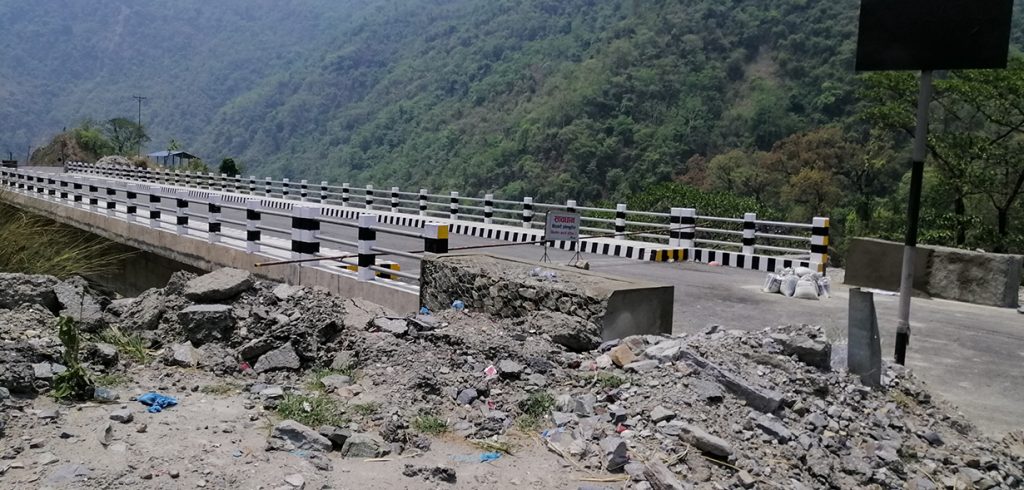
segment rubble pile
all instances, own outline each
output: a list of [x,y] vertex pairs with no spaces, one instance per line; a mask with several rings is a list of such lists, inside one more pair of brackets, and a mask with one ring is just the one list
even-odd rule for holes
[[[1018,488],[1024,485],[1024,434],[1012,434],[1000,442],[987,439],[951,408],[933,399],[924,385],[900,365],[885,368],[882,390],[868,389],[847,373],[820,328],[789,325],[750,333],[712,327],[697,335],[632,337],[601,343],[590,321],[555,311],[532,311],[515,318],[498,318],[466,308],[399,317],[369,303],[335,297],[322,290],[260,281],[242,271],[223,269],[200,277],[179,272],[167,286],[130,299],[89,298],[103,313],[85,320],[141,336],[160,356],[149,368],[165,370],[197,367],[243,385],[244,406],[253,421],[283,413],[295,400],[310,413],[326,398],[338,408],[327,422],[308,425],[277,415],[265,449],[304,454],[316,468],[331,470],[333,457],[362,458],[419,454],[431,449],[429,434],[446,431],[488,447],[511,451],[539,440],[546,450],[563,458],[567,471],[621,475],[625,489],[712,488]],[[67,308],[59,294],[45,294],[60,281],[0,276],[0,332],[0,397],[44,392],[59,364],[61,346],[55,336],[54,315]],[[85,348],[87,366],[99,372],[124,371],[133,361],[100,341]],[[453,467],[422,467],[410,461],[403,473],[414,481],[449,483],[458,481]],[[7,403],[0,403],[0,432],[4,426]],[[77,292],[89,296],[88,288],[75,282]]]
[[777,273],[768,273],[762,287],[762,292],[773,294],[781,294],[787,297],[793,297],[801,299],[817,300],[821,298],[829,298],[831,294],[830,278],[804,267],[787,268]]

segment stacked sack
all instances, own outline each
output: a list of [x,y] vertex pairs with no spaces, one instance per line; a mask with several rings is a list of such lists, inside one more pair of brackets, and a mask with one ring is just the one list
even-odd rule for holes
[[769,273],[762,288],[763,293],[778,293],[788,297],[817,300],[822,297],[830,298],[830,280],[826,277],[805,267],[787,268],[778,273]]

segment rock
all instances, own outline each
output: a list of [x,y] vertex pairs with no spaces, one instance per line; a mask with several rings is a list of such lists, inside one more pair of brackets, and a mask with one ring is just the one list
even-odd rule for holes
[[603,354],[595,358],[595,364],[598,369],[607,369],[613,366],[612,358],[607,354]]
[[731,445],[723,439],[710,434],[703,429],[699,427],[687,424],[681,424],[680,438],[700,450],[719,457],[728,457],[733,453],[733,449]]
[[285,477],[284,480],[286,483],[292,487],[300,490],[304,488],[305,482],[304,477],[300,474],[292,474]]
[[644,360],[640,361],[636,361],[628,364],[623,369],[628,372],[638,373],[642,372],[649,371],[658,367],[660,362],[656,360]]
[[385,444],[381,439],[369,434],[352,434],[345,442],[341,451],[342,456],[348,458],[375,458],[382,456]]
[[81,329],[86,332],[98,332],[105,324],[101,305],[97,299],[88,292],[88,283],[80,277],[76,276],[53,286],[53,291],[61,308],[60,315],[72,317],[78,322]]
[[828,420],[821,412],[816,412],[811,414],[806,417],[805,421],[813,426],[818,429],[828,426]]
[[193,367],[198,366],[200,359],[200,352],[194,348],[191,342],[187,342],[179,344],[171,344],[169,357],[166,362],[170,365],[184,367]]
[[613,364],[621,368],[628,364],[633,363],[636,357],[630,348],[627,345],[623,344],[617,346],[611,350],[608,354],[611,359]]
[[37,417],[42,420],[53,420],[59,418],[59,413],[57,409],[43,409],[38,412]]
[[750,473],[745,470],[742,470],[737,473],[737,482],[744,488],[748,489],[753,488],[756,483],[756,481]]
[[944,442],[940,434],[934,431],[930,431],[925,433],[920,436],[930,444],[930,445],[935,446],[943,446]]
[[119,361],[119,354],[117,349],[114,345],[106,343],[97,342],[88,344],[85,351],[85,359],[103,366],[110,367],[116,366]]
[[681,349],[685,346],[683,339],[672,339],[663,341],[648,348],[644,352],[644,357],[662,362],[673,362],[679,359]]
[[526,377],[526,380],[529,385],[531,385],[543,388],[548,384],[547,378],[543,375],[534,373],[536,374],[531,374]]
[[296,286],[285,284],[280,284],[273,289],[272,293],[278,300],[282,301],[286,301],[295,295],[303,290],[303,286]]
[[49,380],[53,379],[54,375],[51,363],[36,363],[31,365],[36,379],[45,380]]
[[113,433],[113,429],[111,423],[108,421],[102,424],[97,431],[97,434],[96,434],[98,442],[104,447],[109,446],[112,441]]
[[458,395],[456,400],[459,405],[469,405],[478,398],[478,391],[472,388],[468,388],[460,391]]
[[279,345],[279,342],[270,337],[264,336],[251,340],[237,349],[238,358],[248,361],[253,361],[257,359],[262,355],[272,350]]
[[57,467],[46,479],[46,483],[50,485],[60,486],[69,483],[87,479],[90,475],[90,470],[86,466],[79,464],[68,464]]
[[772,336],[773,339],[780,342],[783,348],[784,354],[788,356],[796,356],[798,360],[808,365],[822,369],[827,370],[831,369],[831,344],[821,339],[812,339],[804,335],[801,335],[791,338],[787,336]]
[[431,481],[439,481],[453,484],[457,482],[457,475],[455,469],[447,466],[417,467],[411,464],[406,464],[403,469],[402,474],[407,477],[414,477],[421,476],[424,480]]
[[669,420],[676,417],[676,413],[668,409],[663,406],[659,405],[652,409],[650,413],[651,422],[656,424],[656,423]]
[[760,417],[756,420],[755,425],[767,434],[776,439],[779,443],[784,444],[792,439],[792,433],[781,423],[773,416],[769,415],[765,415]]
[[654,490],[682,490],[690,488],[682,483],[669,468],[659,461],[653,460],[647,463],[643,474],[646,479]]
[[713,363],[688,350],[684,349],[680,351],[681,358],[686,360],[700,368],[727,389],[745,400],[750,407],[765,413],[772,413],[782,404],[783,398],[781,394],[772,390],[760,388],[730,373]]
[[166,310],[166,299],[159,291],[154,289],[145,292],[137,298],[126,308],[120,319],[122,326],[127,330],[156,330]]
[[575,398],[574,411],[577,416],[590,416],[594,414],[594,406],[596,403],[596,396],[591,394],[584,394]]
[[373,326],[380,331],[387,332],[398,337],[404,336],[408,333],[409,329],[407,320],[403,319],[377,318],[373,320]]
[[318,431],[320,435],[325,437],[332,443],[332,447],[336,450],[340,450],[344,445],[348,438],[352,435],[352,431],[348,429],[331,426],[321,426]]
[[11,398],[11,396],[10,391],[6,388],[0,387],[0,402],[2,402],[6,400]]
[[334,374],[323,377],[320,381],[325,388],[332,390],[338,390],[352,384],[352,380],[350,376]]
[[262,355],[258,360],[254,368],[257,373],[261,373],[269,371],[285,369],[299,369],[301,366],[301,362],[291,343],[289,342],[279,348]]
[[115,391],[108,388],[98,386],[94,388],[93,399],[100,402],[108,403],[116,401],[119,397],[119,394]]
[[250,272],[231,268],[223,268],[195,278],[185,284],[183,295],[190,300],[200,303],[211,303],[230,299],[252,287],[253,281]]
[[357,362],[356,357],[356,353],[353,351],[340,351],[334,357],[331,365],[331,369],[336,370],[349,370],[356,366]]
[[41,305],[56,314],[60,308],[53,288],[58,284],[58,280],[51,276],[10,273],[0,273],[0,309],[14,309],[26,303]]
[[502,376],[506,378],[510,378],[514,379],[519,377],[524,368],[522,364],[509,360],[503,360],[498,363],[497,367]]
[[38,465],[43,466],[49,465],[58,462],[59,460],[54,454],[48,452],[42,453],[38,455],[37,461]]
[[124,424],[130,423],[133,419],[133,415],[130,409],[120,409],[114,411],[110,413],[109,418],[114,421]]
[[629,462],[628,449],[624,439],[617,437],[605,437],[600,443],[603,464],[606,470],[611,471],[615,471],[619,470]]
[[310,428],[293,420],[286,420],[274,426],[268,444],[271,449],[290,451],[294,450],[329,451],[332,447],[331,441]]
[[211,304],[196,304],[188,307],[178,312],[177,317],[178,321],[182,326],[189,340],[196,346],[200,346],[206,343],[225,340],[230,337],[231,328],[234,324],[234,319],[231,313],[232,309],[229,305]]
[[553,342],[562,346],[572,352],[585,352],[597,348],[601,343],[601,329],[597,324],[575,316],[549,311],[538,311],[530,314],[527,321],[529,325],[537,326],[540,330],[547,333]]
[[716,383],[700,379],[695,379],[690,381],[689,386],[700,398],[709,403],[718,403],[724,400],[724,394],[720,385]]
[[577,421],[578,419],[576,415],[572,413],[554,411],[551,413],[552,421],[556,427],[564,427],[568,425]]

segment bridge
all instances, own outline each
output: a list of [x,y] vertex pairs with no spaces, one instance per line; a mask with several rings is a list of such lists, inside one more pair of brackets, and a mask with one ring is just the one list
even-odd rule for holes
[[[841,285],[842,271],[828,271],[833,278],[834,298],[815,302],[759,293],[763,270],[802,265],[821,270],[827,261],[828,219],[821,218],[812,223],[777,223],[758,220],[756,216],[728,217],[702,216],[695,209],[677,208],[660,213],[606,208],[509,200],[401,191],[274,180],[74,164],[66,168],[1,169],[0,200],[103,236],[204,269],[227,265],[255,271],[257,263],[320,257],[349,256],[341,261],[321,261],[258,268],[261,276],[288,282],[322,286],[343,295],[363,297],[401,312],[416,309],[419,262],[425,252],[442,246],[447,231],[447,249],[498,245],[487,253],[536,261],[544,252],[538,245],[509,245],[544,241],[539,216],[550,209],[574,209],[584,214],[586,240],[553,244],[548,251],[553,262],[567,263],[579,247],[594,271],[674,286],[674,327],[677,332],[697,333],[712,323],[728,328],[755,329],[777,324],[805,323],[824,326],[834,338],[845,336],[848,293]],[[944,397],[956,403],[992,434],[1014,427],[1024,396],[1024,328],[1016,311],[937,300],[915,302],[915,338],[906,361]],[[891,352],[897,305],[894,296],[876,296],[885,352]]]

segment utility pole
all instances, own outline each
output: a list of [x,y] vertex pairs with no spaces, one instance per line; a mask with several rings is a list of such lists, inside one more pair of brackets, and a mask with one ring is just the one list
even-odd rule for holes
[[[148,99],[148,97],[133,95],[132,98],[138,101],[138,129],[141,134],[142,128],[142,123],[141,114],[142,102]],[[141,157],[141,143],[141,137],[138,143],[138,156]]]

